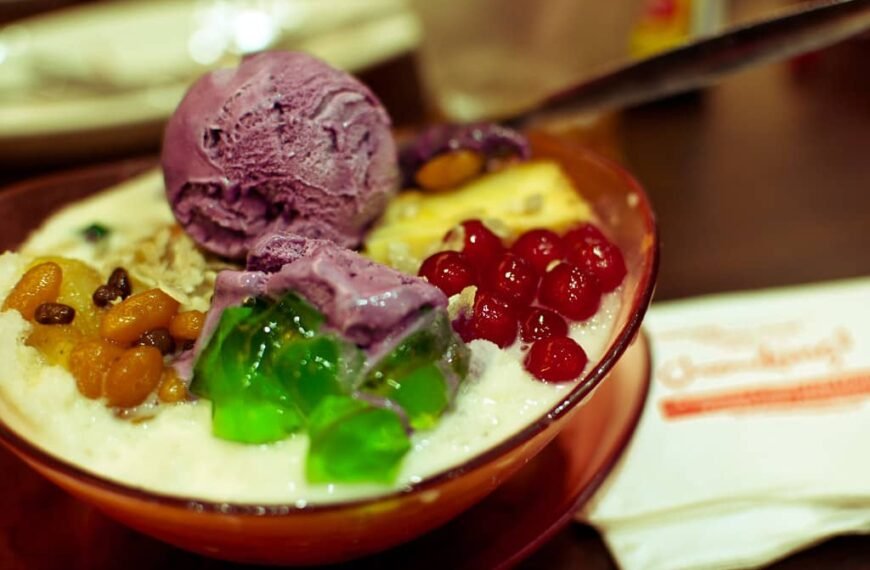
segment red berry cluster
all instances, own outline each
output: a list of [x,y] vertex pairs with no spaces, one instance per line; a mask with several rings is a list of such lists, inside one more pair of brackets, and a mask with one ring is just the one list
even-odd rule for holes
[[[602,295],[617,288],[625,278],[626,268],[621,251],[592,224],[584,223],[561,236],[548,229],[534,229],[524,233],[509,247],[478,219],[462,222],[463,244],[461,251],[443,251],[426,258],[418,273],[450,297],[471,285],[478,287],[470,315],[455,322],[454,327],[466,342],[475,339],[487,339],[503,348],[515,343],[518,334],[523,342],[531,345],[525,360],[525,367],[538,379],[551,382],[572,381],[581,374],[588,359],[582,348],[568,336],[568,320],[583,321],[593,316],[598,310]],[[457,237],[453,230],[444,237],[445,241],[452,241]]]

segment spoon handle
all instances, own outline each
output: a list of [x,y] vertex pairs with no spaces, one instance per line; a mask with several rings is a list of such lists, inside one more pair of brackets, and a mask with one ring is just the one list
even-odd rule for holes
[[807,4],[781,15],[725,31],[650,57],[613,68],[549,96],[506,121],[515,124],[526,124],[552,120],[578,113],[624,107],[709,85],[727,74],[758,64],[790,57],[827,46],[870,29],[870,0],[827,0]]

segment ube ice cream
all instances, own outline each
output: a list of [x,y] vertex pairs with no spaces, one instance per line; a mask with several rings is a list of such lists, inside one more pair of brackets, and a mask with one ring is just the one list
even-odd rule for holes
[[425,307],[443,310],[447,305],[447,299],[443,292],[422,279],[402,273],[368,259],[353,251],[339,247],[331,241],[306,239],[287,234],[276,234],[260,241],[251,253],[248,266],[258,270],[224,271],[218,275],[212,305],[200,339],[207,341],[226,307],[240,305],[246,298],[262,296],[278,298],[288,291],[294,291],[324,314],[329,327],[371,354],[378,353],[383,345],[406,334]]
[[168,198],[176,218],[194,240],[207,249],[228,258],[243,259],[257,238],[283,229],[310,238],[328,239],[348,248],[359,245],[366,229],[382,211],[399,182],[397,158],[388,115],[368,88],[345,72],[339,71],[304,53],[274,51],[246,57],[237,68],[217,70],[202,77],[192,86],[167,125],[163,147],[162,162]]

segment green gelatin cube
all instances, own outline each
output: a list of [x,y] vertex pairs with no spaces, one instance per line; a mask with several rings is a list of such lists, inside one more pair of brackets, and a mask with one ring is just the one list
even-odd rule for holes
[[312,338],[320,329],[325,319],[325,317],[311,305],[305,301],[295,293],[290,292],[284,295],[275,305],[275,310],[284,320],[288,329],[292,330],[297,335],[307,338]]
[[279,384],[268,386],[273,353],[280,350],[297,339],[312,337],[323,321],[323,317],[297,295],[289,293],[276,303],[271,304],[259,299],[253,300],[240,307],[228,307],[223,312],[217,329],[196,363],[191,389],[195,394],[211,399],[233,397],[246,390],[264,391],[273,396],[280,397]]
[[306,478],[312,483],[356,483],[363,482],[390,483],[395,479],[401,460],[410,449],[410,441],[398,415],[393,411],[374,407],[363,401],[344,396],[328,396],[322,400],[312,414],[308,426],[310,442],[306,463]]
[[251,444],[269,443],[283,439],[300,428],[302,424],[302,418],[294,408],[286,408],[267,401],[256,401],[237,399],[230,399],[219,402],[213,402],[212,415],[212,430],[214,435],[225,440]]
[[[469,351],[453,332],[445,311],[424,312],[422,324],[365,374],[365,353],[351,343],[321,330],[325,317],[293,292],[275,302],[254,298],[242,306],[225,309],[215,332],[196,362],[191,391],[212,401],[212,428],[215,436],[227,440],[252,444],[276,442],[299,430],[307,430],[310,442],[306,463],[306,477],[313,483],[389,483],[395,479],[402,460],[411,447],[407,428],[431,429],[450,403],[452,375],[462,380],[468,372]],[[359,390],[386,399],[402,410],[379,407],[351,396]]]
[[253,309],[249,307],[229,307],[224,310],[218,325],[210,340],[195,364],[193,377],[190,388],[193,393],[204,398],[213,399],[223,394],[231,394],[237,390],[227,384],[231,383],[235,377],[231,374],[227,374],[224,370],[221,355],[225,353],[223,348],[227,338],[242,321],[250,317],[253,313]]
[[[344,370],[336,363],[326,362],[329,355],[341,352],[326,339],[316,344],[313,357],[307,344],[316,339],[314,331],[323,323],[323,317],[295,294],[288,294],[275,304],[258,298],[240,307],[229,307],[223,311],[218,327],[196,363],[191,389],[195,394],[211,400],[213,405],[213,433],[220,438],[251,443],[261,443],[281,439],[303,427],[306,414],[316,401],[315,381],[327,382],[322,392],[333,393],[336,380],[322,373],[306,381],[303,392],[307,398],[299,402],[291,384],[285,383],[276,369],[276,358],[286,353],[279,367],[293,369],[306,364],[306,356],[326,370]],[[317,372],[318,366],[308,366],[306,370]]]
[[389,383],[390,389],[386,391],[386,397],[399,404],[408,416],[411,426],[415,429],[429,429],[435,426],[440,416],[449,404],[448,387],[443,375],[436,364],[430,363],[414,370],[397,381]]
[[429,321],[404,339],[372,369],[363,382],[361,390],[392,400],[404,410],[412,427],[416,429],[428,429],[434,426],[440,416],[448,406],[451,398],[450,389],[442,370],[453,371],[461,380],[467,375],[470,357],[468,349],[455,334],[444,311],[437,311],[422,316]]
[[326,396],[346,394],[353,379],[362,365],[363,355],[356,347],[347,344],[332,336],[317,336],[313,338],[303,338],[287,344],[275,357],[272,372],[274,376],[304,414],[309,415]]
[[442,329],[440,314],[428,315],[422,317],[431,320],[428,324],[407,336],[388,354],[378,363],[377,369],[396,371],[414,369],[422,362],[429,362],[439,359],[446,345],[446,331]]

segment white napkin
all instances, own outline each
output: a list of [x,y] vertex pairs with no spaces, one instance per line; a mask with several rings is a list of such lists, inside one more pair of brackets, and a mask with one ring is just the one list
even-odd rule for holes
[[870,334],[870,278],[842,282],[709,297],[654,305],[645,322],[653,349],[653,376],[651,393],[638,430],[621,463],[580,517],[598,527],[624,569],[737,568],[762,564],[831,535],[847,532],[870,532]]

